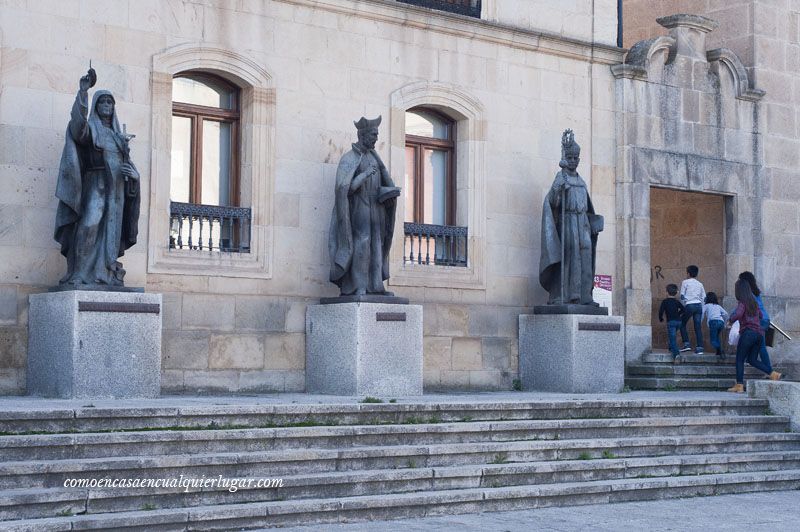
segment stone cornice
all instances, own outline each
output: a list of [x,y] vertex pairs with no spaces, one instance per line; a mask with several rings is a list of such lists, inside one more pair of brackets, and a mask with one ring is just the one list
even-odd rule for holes
[[622,61],[625,50],[617,47],[574,39],[548,33],[525,30],[502,24],[441,11],[436,11],[396,2],[392,0],[273,0],[279,2],[325,10],[339,14],[362,17],[366,19],[447,34],[529,51],[534,51],[601,64],[614,65]]

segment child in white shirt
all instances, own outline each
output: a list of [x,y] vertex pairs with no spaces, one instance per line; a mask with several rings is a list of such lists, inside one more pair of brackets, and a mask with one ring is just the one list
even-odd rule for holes
[[686,309],[682,319],[684,328],[690,318],[694,324],[696,340],[695,350],[696,354],[703,354],[702,314],[703,310],[702,308],[706,295],[703,285],[696,278],[699,272],[699,268],[695,265],[691,265],[686,268],[687,274],[687,278],[682,282],[680,291],[681,301]]

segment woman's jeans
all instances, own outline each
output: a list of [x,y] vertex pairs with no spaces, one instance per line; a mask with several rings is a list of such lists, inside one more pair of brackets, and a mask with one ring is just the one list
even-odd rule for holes
[[761,344],[763,340],[764,336],[757,333],[749,329],[745,329],[741,332],[737,347],[736,360],[736,382],[740,384],[744,383],[744,367],[745,359],[752,366],[767,374],[772,373],[772,368],[770,364],[765,364],[758,359]]
[[682,320],[672,320],[667,322],[667,328],[669,345],[669,349],[673,356],[676,356],[680,353],[677,345],[677,331],[680,330],[682,338],[685,344],[688,344],[688,335]]
[[721,349],[721,344],[720,335],[724,327],[724,322],[721,320],[711,320],[708,322],[710,333],[710,341],[712,345],[715,349]]
[[[771,364],[766,344],[765,335],[763,335],[759,353],[762,362],[766,365],[771,367]],[[760,323],[762,330],[766,332],[769,326],[769,320],[762,320]]]

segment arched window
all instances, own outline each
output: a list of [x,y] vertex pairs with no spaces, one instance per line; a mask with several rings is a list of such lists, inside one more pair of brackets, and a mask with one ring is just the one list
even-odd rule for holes
[[[275,127],[275,93],[273,77],[260,63],[231,49],[217,47],[206,42],[179,44],[153,56],[150,196],[148,242],[148,273],[270,279],[272,275]],[[183,125],[183,132],[173,131]]]
[[238,170],[239,106],[239,89],[221,78],[206,73],[188,72],[177,75],[173,80],[172,101],[172,145],[170,199],[175,202],[222,206],[235,206],[239,204]]
[[455,131],[454,122],[436,111],[424,108],[415,108],[406,111],[405,124],[406,160],[405,185],[405,222],[439,225],[454,225],[456,209],[455,202]]

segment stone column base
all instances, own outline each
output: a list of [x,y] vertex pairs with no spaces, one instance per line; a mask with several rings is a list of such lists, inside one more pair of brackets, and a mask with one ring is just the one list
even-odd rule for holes
[[519,316],[519,365],[520,379],[524,390],[575,393],[619,393],[624,385],[624,318],[620,316],[599,316],[572,314],[535,314]]
[[422,306],[414,305],[369,303],[341,303],[309,306],[306,315],[306,391],[310,393],[367,396],[382,398],[421,395],[423,391],[423,337]]
[[137,398],[158,397],[160,393],[161,359],[161,294],[72,290],[67,291],[33,294],[29,297],[29,327],[27,373],[27,392],[31,395],[64,398]]

